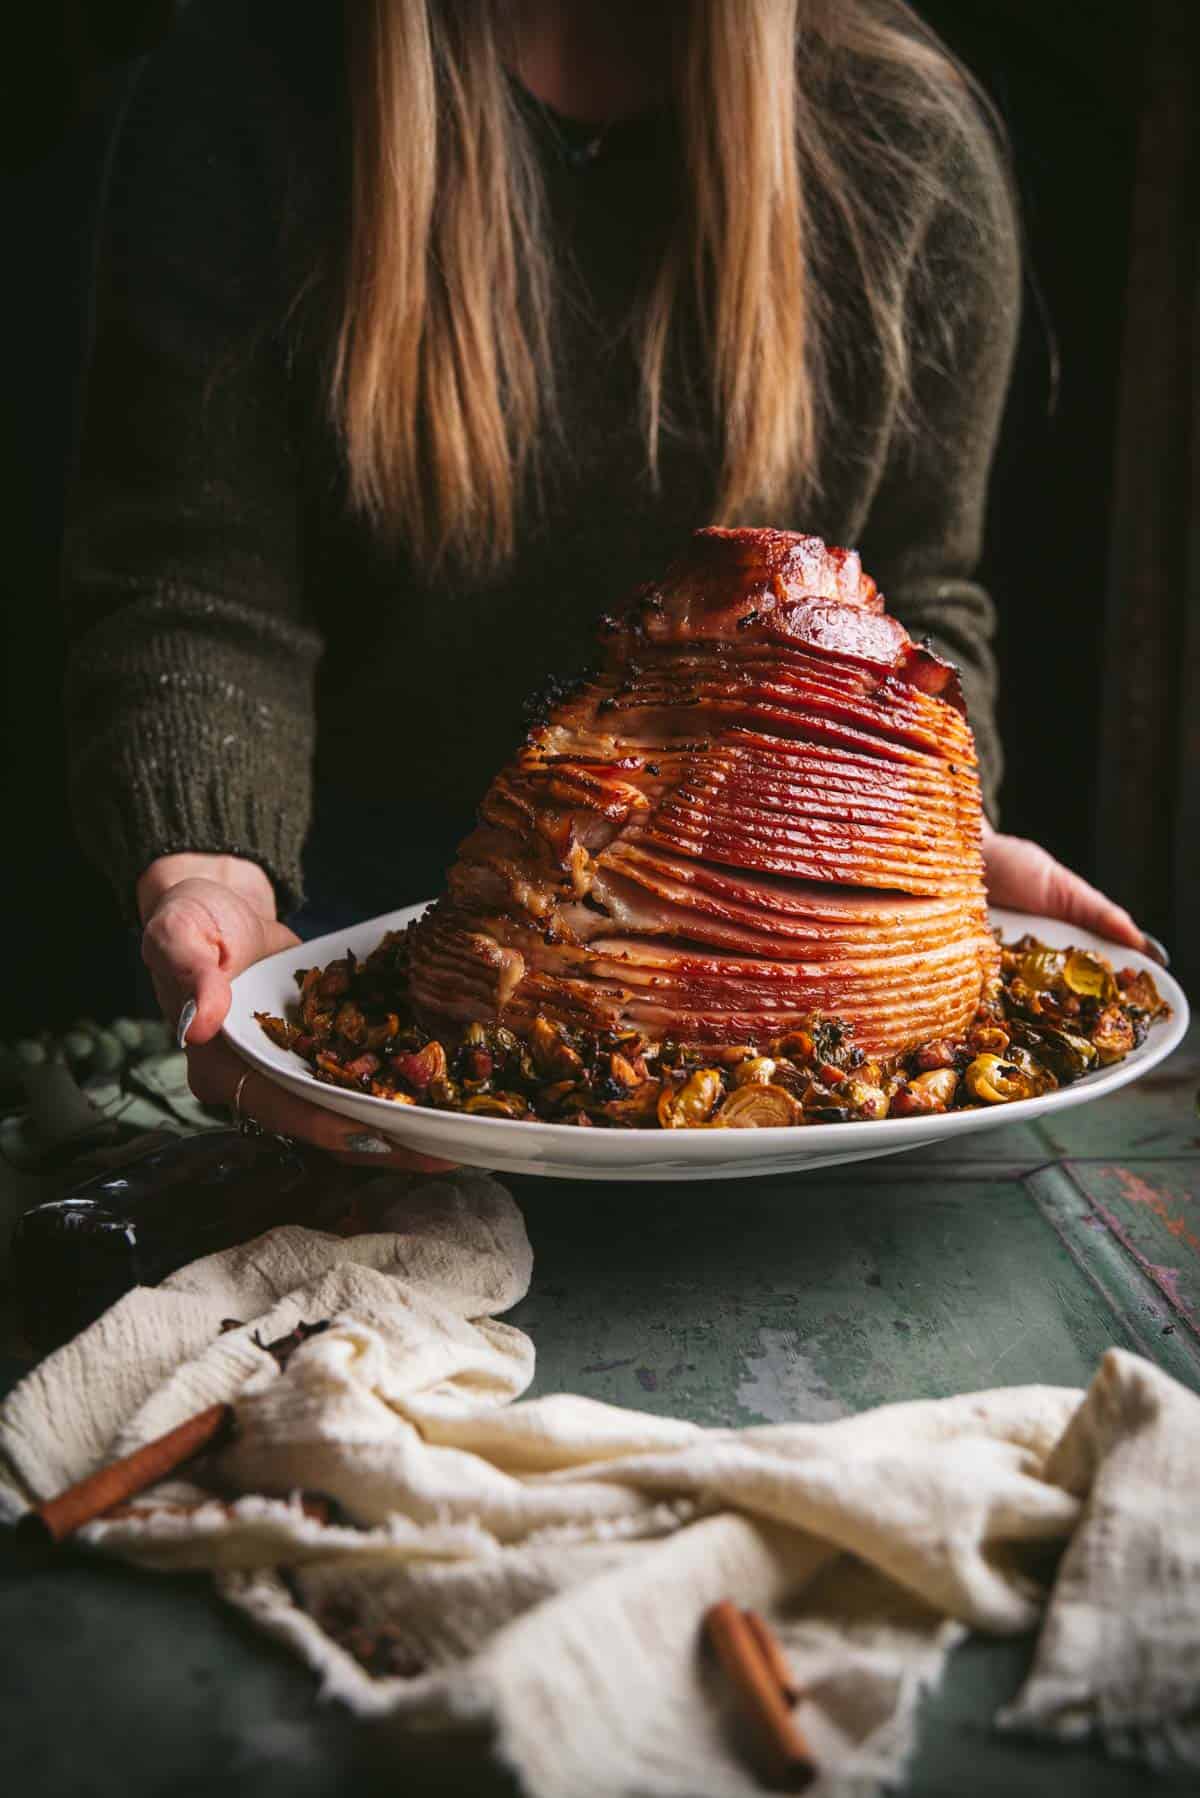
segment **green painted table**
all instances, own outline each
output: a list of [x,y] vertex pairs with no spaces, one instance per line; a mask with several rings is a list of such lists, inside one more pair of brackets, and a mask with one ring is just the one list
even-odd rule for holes
[[[1136,1349],[1200,1390],[1200,1030],[1139,1087],[1042,1125],[1000,1128],[939,1151],[761,1182],[607,1188],[512,1180],[536,1251],[533,1289],[511,1316],[538,1344],[537,1392],[565,1389],[714,1424],[826,1418],[891,1400],[1038,1381],[1081,1386],[1108,1344]],[[220,1608],[200,1578],[149,1577],[72,1552],[42,1571],[24,1566],[0,1540],[0,1790],[44,1798],[159,1794],[316,1798],[343,1792],[506,1791],[479,1743],[425,1751],[398,1766],[372,1735],[335,1709],[315,1706],[310,1676]],[[1153,1782],[1088,1750],[1055,1751],[995,1736],[989,1719],[1020,1683],[1031,1643],[972,1640],[953,1657],[944,1688],[926,1703],[919,1749],[906,1789],[925,1798],[1007,1798],[1019,1788],[1063,1798],[1131,1798]]]

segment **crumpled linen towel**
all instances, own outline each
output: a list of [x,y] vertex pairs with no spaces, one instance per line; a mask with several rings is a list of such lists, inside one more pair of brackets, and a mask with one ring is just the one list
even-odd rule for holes
[[[833,1422],[717,1431],[561,1394],[517,1403],[533,1376],[533,1345],[496,1317],[525,1293],[532,1262],[520,1212],[497,1182],[470,1172],[428,1180],[384,1175],[382,1229],[348,1240],[286,1227],[132,1293],[20,1384],[0,1414],[0,1517],[11,1517],[218,1400],[236,1404],[238,1434],[205,1468],[206,1486],[178,1477],[84,1532],[91,1544],[151,1567],[210,1567],[226,1596],[318,1670],[325,1693],[403,1726],[491,1725],[497,1750],[534,1798],[741,1798],[760,1789],[722,1682],[698,1647],[702,1610],[726,1594],[770,1613],[806,1692],[796,1715],[822,1761],[817,1798],[860,1798],[896,1776],[912,1743],[916,1701],[966,1627],[1006,1634],[1035,1628],[1047,1598],[1037,1576],[1049,1546],[1067,1542],[1029,1680],[1001,1724],[1073,1739],[1095,1730],[1117,1751],[1200,1766],[1200,1400],[1138,1357],[1110,1350],[1089,1392],[1035,1386],[892,1406]],[[260,1345],[323,1318],[334,1325],[296,1350],[284,1371]],[[301,1508],[302,1491],[333,1498],[344,1514],[324,1523]]]

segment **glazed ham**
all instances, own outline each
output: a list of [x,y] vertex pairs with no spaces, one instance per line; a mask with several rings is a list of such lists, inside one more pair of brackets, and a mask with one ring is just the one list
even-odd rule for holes
[[482,801],[479,826],[461,847],[444,896],[411,933],[411,999],[421,1022],[445,1037],[480,1019],[527,1031],[539,1013],[570,1028],[621,1030],[697,1043],[757,1043],[823,1016],[854,1024],[855,1041],[872,1056],[888,1056],[966,1027],[998,967],[998,950],[988,929],[980,852],[981,804],[974,749],[955,670],[892,620],[855,554],[801,535],[762,529],[701,530],[663,580],[640,591],[623,617],[603,621],[603,670],[558,696]]

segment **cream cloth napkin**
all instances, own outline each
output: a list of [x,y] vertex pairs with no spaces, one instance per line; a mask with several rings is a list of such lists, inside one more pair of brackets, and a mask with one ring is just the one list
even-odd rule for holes
[[[483,1174],[426,1180],[381,1175],[382,1229],[350,1240],[286,1227],[131,1293],[17,1387],[0,1416],[0,1517],[9,1517],[219,1400],[236,1403],[237,1437],[209,1461],[203,1486],[179,1477],[84,1532],[91,1544],[151,1567],[211,1567],[225,1595],[317,1669],[326,1693],[405,1726],[490,1725],[498,1753],[535,1798],[741,1798],[760,1789],[724,1684],[699,1647],[699,1622],[706,1605],[725,1595],[770,1613],[805,1691],[796,1716],[822,1760],[817,1798],[866,1794],[896,1776],[912,1743],[916,1701],[966,1627],[1004,1634],[1035,1628],[1046,1598],[1036,1576],[1050,1546],[1068,1541],[1029,1682],[1002,1722],[1074,1739],[1096,1729],[1117,1750],[1200,1765],[1200,1401],[1148,1364],[1115,1349],[1105,1356],[1089,1394],[1040,1386],[892,1406],[833,1422],[716,1431],[562,1394],[516,1404],[534,1372],[529,1339],[495,1318],[526,1292],[532,1261],[521,1217],[505,1190]],[[262,1344],[331,1318],[281,1369]],[[304,1511],[302,1492],[334,1499],[343,1513],[325,1522]]]

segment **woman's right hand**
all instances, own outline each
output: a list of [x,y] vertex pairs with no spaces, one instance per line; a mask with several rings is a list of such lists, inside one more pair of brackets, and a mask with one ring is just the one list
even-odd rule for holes
[[255,864],[235,857],[185,854],[158,858],[139,878],[136,897],[143,924],[142,953],[165,1017],[187,1051],[190,1088],[203,1103],[233,1105],[237,1096],[239,1113],[272,1133],[300,1138],[343,1159],[367,1165],[439,1172],[450,1164],[400,1149],[383,1138],[355,1127],[352,1121],[293,1096],[247,1065],[218,1035],[231,1001],[231,982],[247,965],[298,943],[299,939],[276,919],[274,893],[266,874]]

